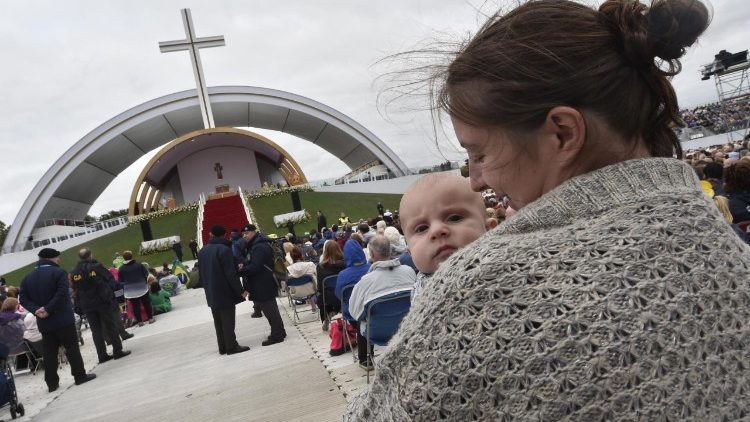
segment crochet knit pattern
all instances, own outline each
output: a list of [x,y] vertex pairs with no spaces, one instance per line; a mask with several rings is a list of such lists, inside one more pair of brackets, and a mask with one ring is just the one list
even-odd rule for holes
[[700,187],[692,168],[675,159],[649,158],[622,162],[570,179],[443,263],[413,305],[400,330],[376,366],[376,377],[370,389],[352,401],[344,419],[388,421],[475,420],[734,420],[747,417],[750,410],[750,325],[750,249],[738,238]]

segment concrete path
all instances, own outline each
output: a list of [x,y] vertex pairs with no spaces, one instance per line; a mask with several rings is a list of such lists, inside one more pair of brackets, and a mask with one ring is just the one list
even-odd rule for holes
[[[333,358],[328,356],[328,335],[321,330],[321,325],[306,306],[302,321],[316,321],[293,326],[285,299],[280,300],[288,338],[283,343],[266,347],[260,345],[270,332],[265,318],[250,319],[251,303],[246,301],[237,307],[237,335],[239,344],[251,346],[251,351],[231,356],[219,356],[210,311],[206,306],[203,290],[182,290],[173,300],[174,311],[158,316],[155,324],[129,329],[136,336],[125,342],[125,348],[133,352],[132,356],[98,365],[89,330],[84,333],[85,345],[81,348],[87,370],[97,374],[97,379],[80,386],[73,385],[68,365],[63,365],[59,372],[61,379],[60,389],[52,394],[47,392],[42,373],[19,375],[16,379],[20,399],[26,408],[26,416],[16,420],[51,421],[138,421],[160,420],[201,421],[218,419],[232,421],[340,421],[348,399],[365,388],[365,372],[354,362],[350,353]],[[7,407],[0,410],[0,419],[11,420]]]

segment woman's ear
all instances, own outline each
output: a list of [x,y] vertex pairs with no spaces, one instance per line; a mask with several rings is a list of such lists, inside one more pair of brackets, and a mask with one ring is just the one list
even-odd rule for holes
[[486,221],[486,230],[488,231],[494,229],[499,224],[497,219],[495,218],[487,218]]
[[563,106],[558,106],[553,108],[549,111],[544,124],[544,133],[545,139],[549,141],[544,144],[551,149],[552,157],[553,160],[572,161],[578,156],[584,145],[586,137],[586,124],[583,115],[577,110],[571,107]]

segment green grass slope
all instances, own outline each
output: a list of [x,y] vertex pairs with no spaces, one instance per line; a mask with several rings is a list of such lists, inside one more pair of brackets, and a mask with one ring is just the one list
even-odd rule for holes
[[[134,224],[128,227],[89,242],[85,242],[61,252],[61,266],[67,270],[71,270],[78,260],[77,254],[80,247],[87,246],[91,248],[94,254],[94,258],[101,262],[106,266],[110,266],[115,252],[121,252],[125,250],[133,251],[136,260],[148,262],[152,266],[160,266],[164,262],[171,262],[173,258],[173,251],[167,251],[143,256],[137,255],[142,239],[140,224]],[[181,237],[184,255],[183,259],[192,259],[188,244],[189,240],[196,237],[196,228],[197,210],[192,210],[151,219],[152,232],[155,239],[177,235]],[[34,263],[4,275],[10,285],[18,285],[22,277],[33,269]]]
[[[338,222],[338,217],[343,210],[351,221],[355,222],[362,218],[371,218],[377,216],[377,203],[381,202],[384,208],[392,211],[398,208],[402,194],[350,193],[324,192],[301,192],[300,199],[302,207],[310,213],[311,219],[306,223],[294,227],[297,235],[317,228],[316,211],[321,210],[326,217],[329,226]],[[283,237],[287,232],[286,228],[276,228],[273,222],[273,216],[293,211],[292,205],[291,194],[287,194],[268,198],[255,199],[250,201],[250,205],[253,209],[258,225],[262,231],[268,234],[273,233]]]

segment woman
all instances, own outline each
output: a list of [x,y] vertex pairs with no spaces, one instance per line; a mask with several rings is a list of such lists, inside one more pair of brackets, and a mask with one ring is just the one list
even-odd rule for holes
[[149,290],[147,282],[149,272],[145,266],[133,259],[133,255],[131,251],[124,251],[122,255],[124,261],[119,270],[119,282],[124,286],[124,296],[131,306],[133,311],[134,317],[140,327],[144,325],[143,316],[141,310],[141,305],[149,323],[155,322],[153,315],[153,308],[149,296]]
[[512,218],[453,255],[435,273],[377,364],[376,377],[366,394],[351,401],[347,420],[661,420],[741,418],[749,405],[743,391],[732,386],[750,383],[750,366],[746,365],[750,339],[750,252],[721,217],[713,203],[702,191],[692,168],[672,156],[682,157],[680,145],[672,127],[680,124],[675,93],[667,77],[679,71],[678,59],[707,27],[710,13],[702,3],[691,0],[654,0],[651,9],[635,0],[607,0],[597,9],[566,0],[540,0],[523,4],[502,17],[493,17],[459,53],[444,73],[446,83],[439,88],[438,103],[450,115],[458,140],[468,150],[471,185],[477,192],[489,187],[518,211]]
[[161,287],[158,282],[155,281],[148,284],[150,290],[149,297],[154,309],[155,314],[160,314],[168,312],[172,309],[170,294],[165,291]]
[[4,300],[0,306],[0,342],[8,347],[11,355],[23,353],[25,351],[23,338],[24,330],[23,316],[17,312],[19,301],[13,297],[9,297]]
[[[43,356],[43,342],[41,333],[38,328],[36,316],[32,313],[28,312],[23,319],[24,328],[23,339],[33,351],[35,355],[39,357]],[[36,359],[31,357],[32,362],[30,363],[30,367],[32,366],[36,367]]]
[[734,223],[740,223],[750,220],[750,162],[746,161],[739,161],[726,169],[725,184],[725,190],[729,203],[729,207]]
[[321,306],[319,307],[320,311],[320,317],[323,324],[323,331],[327,331],[329,323],[326,312],[330,315],[341,311],[341,303],[332,290],[324,288],[323,284],[326,277],[336,275],[344,269],[343,253],[337,242],[330,240],[326,240],[320,262],[317,267],[317,280],[320,280],[317,291],[318,303],[323,305],[323,295],[325,295],[325,309]]
[[285,254],[285,262],[287,266],[292,265],[294,262],[291,256],[291,252],[295,249],[295,245],[293,243],[289,242],[284,242],[282,247]]
[[[299,247],[294,247],[289,254],[293,263],[287,267],[288,276],[294,278],[299,278],[307,275],[312,278],[314,285],[317,285],[317,273],[315,264],[304,259],[303,253]],[[312,312],[316,312],[317,310],[314,299],[310,298],[309,302]],[[317,291],[316,287],[313,291]]]

